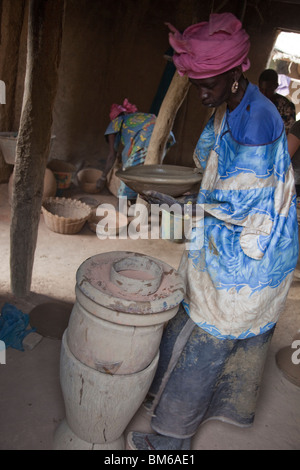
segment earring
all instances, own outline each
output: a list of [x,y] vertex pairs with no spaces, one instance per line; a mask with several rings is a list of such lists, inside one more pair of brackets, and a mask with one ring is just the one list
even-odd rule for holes
[[231,91],[233,94],[237,93],[239,85],[238,81],[236,80],[235,80],[232,86]]

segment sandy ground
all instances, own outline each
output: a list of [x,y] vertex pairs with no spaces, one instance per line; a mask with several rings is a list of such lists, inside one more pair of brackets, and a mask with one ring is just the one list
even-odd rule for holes
[[[25,298],[14,298],[10,292],[9,241],[10,219],[10,208],[7,195],[7,185],[3,184],[0,187],[0,240],[1,252],[0,275],[0,293],[1,307],[6,302],[11,303],[27,314],[34,306],[50,299],[63,300],[74,303],[75,299],[75,280],[76,272],[81,263],[94,254],[112,251],[131,251],[146,254],[159,259],[177,268],[182,254],[183,245],[164,240],[101,240],[86,226],[77,235],[63,235],[52,232],[47,228],[41,214],[32,280],[31,293]],[[53,434],[65,415],[64,406],[59,379],[59,360],[61,345],[60,340],[43,337],[35,347],[24,351],[8,348],[6,354],[6,365],[0,365],[0,384],[1,390],[0,413],[0,450],[51,450],[53,446]],[[253,427],[244,429],[216,421],[211,421],[201,426],[193,439],[193,450],[293,450],[300,449],[300,388],[289,382],[277,367],[275,361],[275,354],[282,347],[290,345],[295,334],[300,328],[300,280],[295,277],[288,298],[286,308],[279,321],[270,347]],[[142,406],[128,425],[126,433],[130,430],[151,431],[150,417]],[[115,197],[107,195],[100,199],[109,202],[116,203]]]

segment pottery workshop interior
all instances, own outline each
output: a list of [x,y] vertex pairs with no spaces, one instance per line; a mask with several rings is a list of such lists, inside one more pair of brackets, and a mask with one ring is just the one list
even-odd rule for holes
[[[143,191],[154,189],[182,202],[185,195],[193,194],[201,188],[202,174],[195,164],[194,151],[200,136],[212,114],[212,109],[201,104],[197,90],[186,77],[178,74],[173,62],[168,23],[182,33],[189,25],[207,21],[211,13],[234,13],[250,37],[249,59],[251,66],[244,74],[249,82],[257,86],[261,72],[269,68],[283,70],[289,82],[288,99],[294,103],[296,120],[300,120],[300,39],[298,51],[280,50],[276,43],[281,33],[291,33],[300,38],[300,1],[292,0],[0,0],[0,159],[0,353],[0,450],[103,450],[128,455],[127,435],[133,431],[151,432],[151,416],[143,404],[157,369],[160,342],[167,323],[172,320],[184,298],[186,286],[178,270],[187,245],[184,219],[163,211],[156,217],[142,197]],[[293,344],[300,349],[300,273],[298,264],[295,269],[288,294],[269,347],[253,426],[240,429],[227,422],[208,419],[192,437],[190,453],[205,450],[300,450],[300,360],[287,375],[277,360],[277,353]],[[133,166],[124,177],[119,154],[100,189],[98,183],[105,171],[109,153],[109,144],[105,134],[110,122],[112,104],[124,105],[124,99],[134,104],[139,112],[152,114],[156,118],[144,165]],[[132,201],[124,204],[119,196],[121,184],[128,184],[143,208],[147,223],[141,217],[138,230]],[[164,153],[170,133],[176,142]],[[105,213],[108,229],[98,225]]]

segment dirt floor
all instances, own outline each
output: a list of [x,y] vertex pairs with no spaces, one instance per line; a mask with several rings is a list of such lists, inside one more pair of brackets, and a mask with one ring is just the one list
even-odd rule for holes
[[[32,280],[31,293],[25,298],[14,298],[10,291],[10,209],[6,184],[1,184],[0,189],[0,240],[1,252],[0,275],[0,308],[7,301],[27,314],[36,306],[51,299],[75,303],[75,273],[83,261],[96,254],[112,251],[131,251],[146,254],[159,259],[176,268],[178,267],[184,245],[164,240],[101,240],[86,226],[76,235],[63,235],[52,232],[47,228],[41,214]],[[1,391],[0,412],[0,450],[53,450],[53,434],[65,415],[64,406],[59,379],[59,363],[61,340],[42,336],[38,337],[39,341],[33,348],[28,334],[27,339],[28,343],[24,351],[8,348],[6,352],[6,364],[0,365],[0,387]],[[210,421],[202,425],[193,439],[193,450],[300,450],[300,388],[288,381],[277,367],[275,361],[275,354],[281,348],[291,344],[293,338],[300,327],[300,280],[296,275],[288,297],[286,308],[279,321],[270,347],[257,409],[256,419],[252,428],[242,429],[216,421]],[[150,417],[142,406],[129,424],[126,433],[130,430],[151,431]],[[116,197],[107,194],[97,196],[98,201],[116,204]],[[70,189],[66,196],[88,196]]]

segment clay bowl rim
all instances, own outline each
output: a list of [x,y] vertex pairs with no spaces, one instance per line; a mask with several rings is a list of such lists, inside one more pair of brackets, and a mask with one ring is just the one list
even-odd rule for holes
[[[149,179],[151,176],[151,170],[160,169],[180,169],[180,173],[185,173],[185,178],[178,178],[170,176],[166,176],[166,173],[162,173],[155,176],[155,181],[159,184],[173,184],[196,183],[200,182],[202,178],[202,174],[196,171],[197,168],[175,165],[157,165],[137,165],[133,167],[127,168],[123,170],[121,169],[116,172],[116,176],[126,178],[131,181],[136,181],[141,182],[150,183]],[[142,167],[146,174],[142,175],[137,174]]]
[[[155,261],[149,258],[147,259],[142,256],[136,255],[131,257],[126,257],[113,261],[111,268],[111,281],[115,284],[122,290],[132,293],[138,294],[142,289],[146,292],[140,295],[148,295],[156,292],[162,281],[163,271],[162,267]],[[147,264],[149,271],[152,267],[152,273],[154,277],[150,279],[142,279],[132,278],[123,274],[124,271],[131,270],[138,272],[147,272]]]
[[[138,165],[133,167],[117,171],[116,176],[120,178],[125,184],[141,195],[147,191],[152,190],[172,196],[177,197],[194,190],[193,188],[200,185],[203,175],[195,168],[176,165]],[[176,168],[180,175],[180,179],[164,172],[167,168],[173,170]],[[143,175],[138,174],[141,169],[143,167]],[[159,172],[155,175],[153,171]]]

